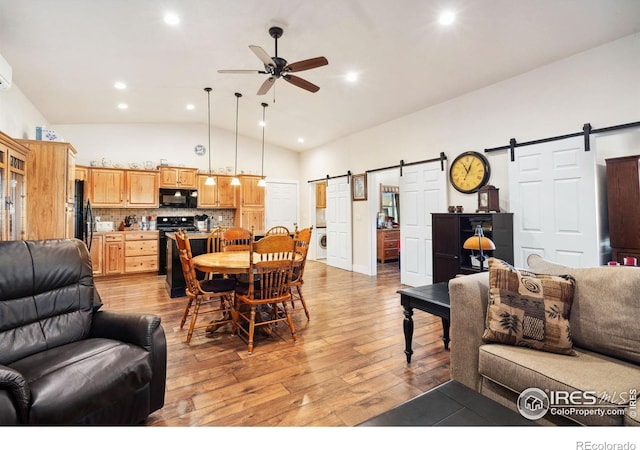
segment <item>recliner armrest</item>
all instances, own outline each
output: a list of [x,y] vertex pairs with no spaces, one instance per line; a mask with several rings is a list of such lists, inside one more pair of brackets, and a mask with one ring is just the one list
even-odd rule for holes
[[99,337],[117,340],[137,345],[144,348],[148,351],[152,350],[154,332],[160,325],[160,317],[149,314],[134,314],[118,313],[107,311],[97,311],[93,317],[93,322],[91,332],[91,337]]
[[[4,365],[0,365],[0,391],[7,391],[15,409],[20,423],[27,423],[30,399],[30,390],[27,382],[20,372]],[[9,421],[9,417],[13,418],[12,411],[0,411],[0,424],[4,424],[5,422]]]

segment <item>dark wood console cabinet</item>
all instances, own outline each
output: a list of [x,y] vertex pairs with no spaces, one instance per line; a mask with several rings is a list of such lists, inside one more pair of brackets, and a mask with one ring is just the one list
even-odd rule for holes
[[608,210],[608,219],[610,242],[612,253],[611,259],[623,263],[623,257],[635,257],[640,259],[640,235],[637,228],[640,223],[640,155],[606,159],[606,170]]
[[479,267],[473,265],[471,257],[472,251],[462,248],[464,242],[468,237],[473,236],[476,226],[480,224],[486,237],[490,238],[495,244],[496,250],[484,252],[486,256],[494,256],[513,264],[513,213],[433,213],[432,220],[433,283],[447,281],[459,274],[470,274],[479,272]]

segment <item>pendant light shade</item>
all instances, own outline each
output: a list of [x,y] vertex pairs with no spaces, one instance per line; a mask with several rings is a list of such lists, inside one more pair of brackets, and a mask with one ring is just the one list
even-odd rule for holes
[[269,105],[266,103],[260,103],[263,108],[262,123],[261,121],[262,129],[262,151],[261,155],[262,160],[261,165],[261,178],[257,185],[260,187],[266,187],[266,182],[264,174],[264,156],[265,134],[265,129],[266,125],[265,116],[266,107]]
[[211,144],[211,117],[210,94],[213,88],[207,87],[204,89],[207,93],[208,115],[208,150],[207,148],[208,154],[208,176],[205,181],[205,185],[210,186],[215,185],[215,180],[212,175],[211,162],[211,151],[212,153]]
[[230,184],[234,186],[239,186],[240,182],[237,174],[237,170],[238,148],[238,129],[239,107],[239,99],[243,95],[239,93],[235,93],[236,99],[236,117],[235,140],[235,167],[234,176]]

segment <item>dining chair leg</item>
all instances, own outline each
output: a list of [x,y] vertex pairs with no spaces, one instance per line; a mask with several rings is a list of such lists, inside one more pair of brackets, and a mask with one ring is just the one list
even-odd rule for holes
[[190,343],[195,326],[201,303],[201,298],[199,295],[196,299],[194,307],[194,311],[192,312],[192,316],[187,336],[187,341],[185,342]]
[[303,306],[306,316],[308,320],[310,319],[310,315],[305,301],[301,290],[301,286],[295,286],[297,290],[299,298]]
[[256,306],[254,304],[251,308],[249,324],[248,343],[248,354],[252,354],[255,327]]
[[293,341],[296,342],[297,338],[297,336],[294,324],[292,318],[291,313],[287,305],[287,301],[283,302],[282,302],[287,321],[288,324],[291,332]]
[[181,320],[180,324],[180,328],[183,328],[187,318],[192,305],[193,300],[190,296],[186,307]]

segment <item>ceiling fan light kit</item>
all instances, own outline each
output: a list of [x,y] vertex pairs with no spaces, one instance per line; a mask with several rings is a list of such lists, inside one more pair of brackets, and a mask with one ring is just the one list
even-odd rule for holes
[[270,91],[276,80],[281,78],[293,85],[313,93],[317,92],[320,88],[316,85],[304,79],[290,73],[304,71],[327,65],[329,61],[323,56],[303,60],[289,64],[287,60],[278,56],[278,39],[283,35],[283,28],[274,26],[269,29],[269,33],[275,42],[275,56],[271,57],[266,51],[259,46],[255,45],[248,46],[264,65],[264,70],[219,70],[218,73],[256,73],[269,75],[257,91],[257,95],[263,95]]

